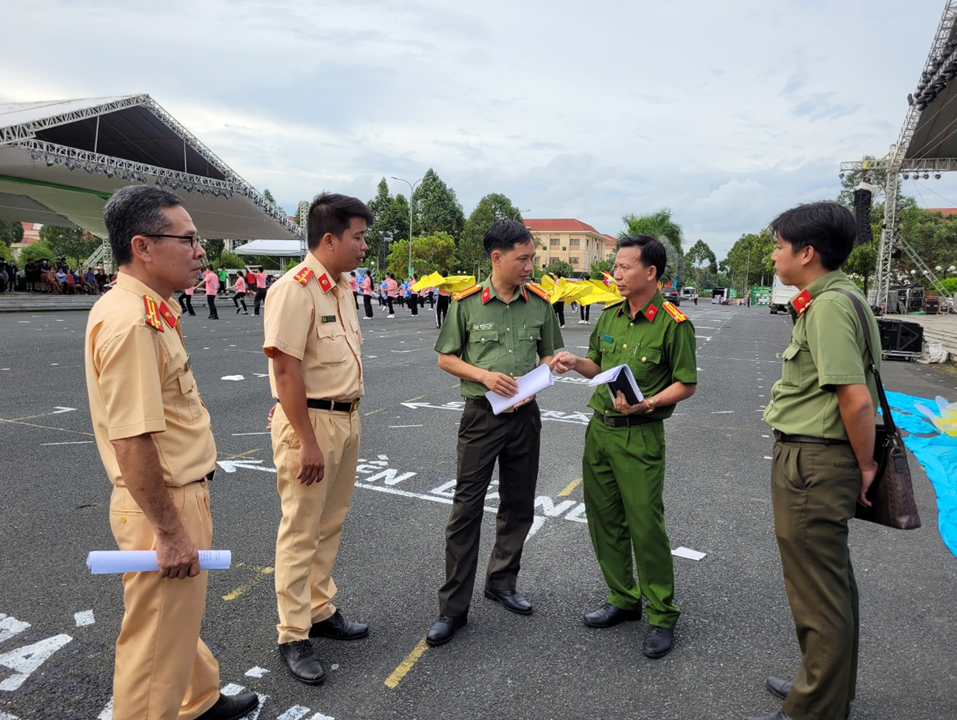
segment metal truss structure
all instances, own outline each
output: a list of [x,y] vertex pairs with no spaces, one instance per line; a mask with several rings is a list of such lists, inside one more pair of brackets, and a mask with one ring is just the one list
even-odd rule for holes
[[[902,237],[898,228],[898,176],[902,174],[918,176],[922,173],[925,180],[932,174],[939,178],[940,173],[957,170],[957,157],[921,157],[909,152],[924,111],[935,103],[952,78],[957,77],[957,40],[952,38],[957,21],[957,0],[948,0],[945,8],[915,94],[908,95],[909,109],[896,144],[892,145],[886,157],[876,160],[841,163],[841,174],[854,171],[886,171],[884,218],[876,269],[877,305],[889,312],[888,302],[894,248],[900,248],[931,283],[940,296],[947,300],[943,307],[950,311],[955,311],[955,298],[945,290],[939,279]],[[948,133],[953,122],[944,127]]]

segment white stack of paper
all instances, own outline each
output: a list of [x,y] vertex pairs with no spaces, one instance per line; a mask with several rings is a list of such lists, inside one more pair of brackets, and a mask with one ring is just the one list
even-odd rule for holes
[[[157,572],[159,568],[155,551],[91,551],[88,555],[87,564],[92,574],[102,574],[136,572]],[[231,562],[231,551],[225,550],[199,550],[200,569],[206,570],[229,569]]]
[[622,364],[597,375],[588,382],[589,386],[607,385],[613,402],[618,390],[622,391],[627,402],[632,405],[637,405],[643,401],[644,397],[636,382],[630,367],[626,364]]
[[491,404],[494,415],[498,415],[524,400],[534,395],[548,387],[554,385],[554,379],[548,365],[539,365],[532,371],[516,379],[519,386],[519,392],[514,397],[505,397],[489,390],[485,395]]

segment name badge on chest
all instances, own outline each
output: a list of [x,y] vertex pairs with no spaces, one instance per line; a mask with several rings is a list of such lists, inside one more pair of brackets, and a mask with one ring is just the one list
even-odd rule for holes
[[328,323],[334,323],[337,321],[337,317],[334,315],[327,315],[325,316],[321,316],[321,323],[325,324]]

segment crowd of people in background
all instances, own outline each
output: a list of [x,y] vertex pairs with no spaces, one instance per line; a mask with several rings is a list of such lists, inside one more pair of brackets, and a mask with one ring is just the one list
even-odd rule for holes
[[64,257],[55,262],[45,259],[28,261],[21,270],[13,260],[0,260],[0,294],[18,291],[46,294],[90,295],[99,295],[109,288],[116,276],[105,273],[102,267],[71,268]]

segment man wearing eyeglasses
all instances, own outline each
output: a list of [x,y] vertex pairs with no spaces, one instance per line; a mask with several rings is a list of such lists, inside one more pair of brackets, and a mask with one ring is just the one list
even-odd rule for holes
[[119,270],[113,289],[99,300],[89,314],[85,340],[86,378],[93,426],[99,453],[113,488],[110,506],[110,525],[120,550],[156,550],[159,571],[124,574],[124,615],[116,649],[113,691],[113,720],[171,719],[236,720],[258,706],[256,694],[220,695],[218,663],[199,636],[205,605],[208,573],[200,569],[198,550],[211,549],[212,527],[208,482],[212,477],[217,455],[208,412],[200,398],[183,341],[179,305],[171,298],[175,291],[191,285],[205,255],[190,217],[177,196],[155,187],[131,186],[117,191],[106,205],[104,219]]

